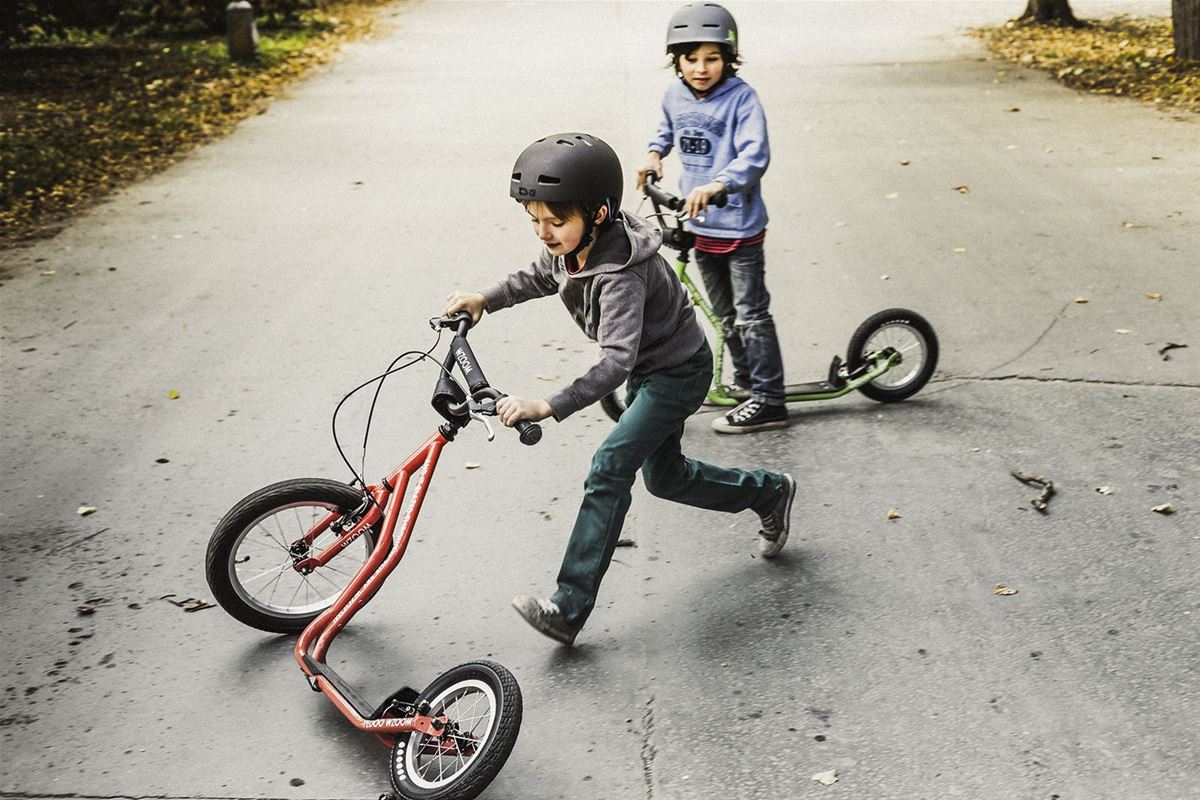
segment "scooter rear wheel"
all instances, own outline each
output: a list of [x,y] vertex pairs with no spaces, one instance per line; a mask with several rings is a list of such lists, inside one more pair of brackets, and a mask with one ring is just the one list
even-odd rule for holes
[[859,391],[868,397],[880,402],[894,402],[904,400],[919,391],[931,379],[937,364],[939,347],[937,338],[932,326],[924,317],[908,309],[894,308],[876,313],[863,322],[852,335],[847,350],[847,366],[852,372],[863,365],[871,354],[890,346],[901,354],[901,362],[874,380],[859,387]]
[[601,397],[599,402],[603,411],[614,422],[618,422],[626,409],[624,398],[626,389],[623,385],[608,395]]
[[441,737],[416,731],[399,737],[393,743],[391,759],[391,779],[394,790],[403,800],[471,800],[487,787],[503,767],[515,744],[522,718],[522,696],[515,678],[504,666],[488,661],[478,661],[457,666],[438,677],[421,694],[416,704],[429,703],[428,715],[435,718],[446,716],[447,726]]
[[300,544],[306,533],[331,512],[343,514],[358,508],[363,499],[362,493],[343,483],[325,479],[295,479],[277,483],[254,492],[235,505],[218,524],[210,540],[206,558],[206,578],[216,600],[231,616],[250,626],[272,633],[299,633],[334,601],[371,553],[377,537],[377,526],[367,531],[326,564],[305,575],[293,568],[298,559],[318,555],[337,540],[339,533],[327,529],[308,545]]

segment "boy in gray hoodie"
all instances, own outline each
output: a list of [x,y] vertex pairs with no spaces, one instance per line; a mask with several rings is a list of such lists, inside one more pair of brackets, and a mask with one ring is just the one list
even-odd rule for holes
[[789,474],[719,467],[684,457],[680,447],[685,419],[698,409],[712,380],[712,354],[682,286],[659,252],[661,233],[636,216],[619,210],[623,181],[618,157],[605,142],[588,134],[566,133],[543,138],[526,148],[514,165],[510,194],[523,204],[544,247],[534,264],[512,274],[483,293],[455,292],[448,297],[445,315],[467,310],[477,324],[485,310],[491,313],[527,300],[557,294],[577,324],[601,349],[601,359],[580,377],[546,399],[504,398],[497,405],[499,419],[509,428],[522,420],[563,419],[627,384],[627,409],[593,457],[582,502],[559,573],[557,590],[547,599],[524,594],[513,599],[514,608],[538,631],[570,646],[595,605],[600,582],[609,565],[631,501],[631,486],[640,467],[647,489],[654,495],[692,506],[735,513],[752,508],[761,517],[760,552],[766,558],[774,558],[786,543],[796,482]]

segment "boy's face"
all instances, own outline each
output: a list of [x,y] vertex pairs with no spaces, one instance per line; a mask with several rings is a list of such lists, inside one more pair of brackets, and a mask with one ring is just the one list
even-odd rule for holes
[[583,237],[585,225],[582,216],[577,213],[565,220],[556,217],[546,204],[534,201],[526,204],[526,209],[530,216],[535,235],[541,240],[553,256],[562,256],[573,251],[579,244]]
[[698,94],[704,94],[721,79],[725,66],[725,62],[719,46],[713,43],[705,43],[698,46],[695,50],[680,57],[677,66],[687,84]]

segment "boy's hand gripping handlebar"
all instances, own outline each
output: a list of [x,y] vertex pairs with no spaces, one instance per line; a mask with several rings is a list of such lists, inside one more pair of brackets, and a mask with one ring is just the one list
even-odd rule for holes
[[[506,395],[489,384],[466,339],[468,331],[472,325],[471,315],[464,310],[449,317],[443,317],[430,321],[433,327],[453,329],[455,334],[448,353],[442,365],[443,369],[433,399],[434,408],[451,423],[465,417],[478,419],[487,428],[489,441],[494,438],[494,433],[485,416],[496,416],[496,403]],[[521,420],[515,426],[521,442],[526,445],[536,444],[541,439],[542,430],[539,424],[526,420]],[[450,372],[457,366],[467,382],[471,397],[466,396],[459,385],[450,377]]]
[[[647,172],[642,190],[652,201],[655,206],[664,206],[670,210],[678,213],[683,211],[684,205],[684,200],[660,189],[656,184],[657,180],[655,173]],[[719,208],[726,207],[728,200],[728,191],[721,191],[713,196],[711,204]]]

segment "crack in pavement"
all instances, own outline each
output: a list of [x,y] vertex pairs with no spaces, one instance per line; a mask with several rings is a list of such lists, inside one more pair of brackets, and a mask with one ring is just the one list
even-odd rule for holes
[[[1044,383],[1065,383],[1132,388],[1161,389],[1200,389],[1200,384],[1178,383],[1151,383],[1132,381],[1107,380],[1073,377],[1046,377],[1009,374],[1000,376],[952,375],[944,376],[930,381],[930,383],[971,382],[1021,382]],[[953,386],[947,386],[938,391],[943,391],[954,388]]]
[[985,374],[990,373],[1003,368],[1016,361],[1034,349],[1048,334],[1051,330],[1063,316],[1072,303],[1067,301],[1041,333],[1034,341],[1016,355],[1001,364],[985,370]]
[[654,800],[656,793],[656,782],[654,772],[654,762],[656,755],[656,749],[652,742],[654,731],[654,718],[653,705],[656,697],[652,694],[647,701],[642,718],[643,726],[642,745],[640,754],[643,765],[643,776],[646,788],[646,794],[647,800]]

